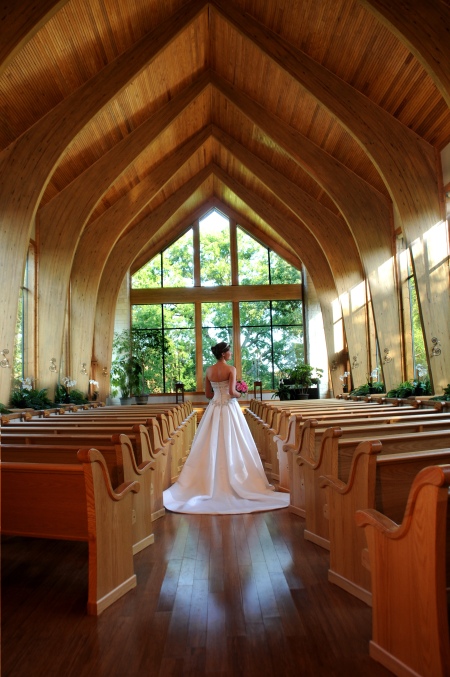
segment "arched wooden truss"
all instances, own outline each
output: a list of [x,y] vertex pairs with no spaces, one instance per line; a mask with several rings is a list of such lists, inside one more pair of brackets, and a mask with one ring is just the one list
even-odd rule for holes
[[[174,238],[211,203],[220,206],[260,239],[298,265],[304,263],[313,279],[322,309],[330,365],[334,357],[332,303],[340,302],[349,351],[361,366],[352,373],[355,384],[364,382],[370,364],[366,308],[353,304],[353,291],[368,283],[379,347],[393,358],[384,365],[384,381],[391,387],[405,377],[401,303],[395,260],[397,236],[411,247],[431,373],[436,391],[447,384],[450,375],[448,245],[443,219],[444,192],[439,153],[450,140],[450,48],[446,37],[450,26],[450,8],[440,0],[390,3],[386,0],[322,0],[317,3],[238,0],[161,0],[114,2],[8,0],[4,6],[2,45],[0,52],[0,92],[3,124],[0,133],[0,350],[13,351],[18,300],[30,237],[36,241],[38,263],[37,370],[38,387],[54,387],[58,375],[47,368],[52,357],[60,364],[65,327],[69,321],[70,363],[83,391],[90,376],[77,375],[79,363],[109,364],[115,303],[126,270]],[[1,369],[0,402],[9,400],[9,372]],[[441,235],[438,249],[431,236],[436,229]]]

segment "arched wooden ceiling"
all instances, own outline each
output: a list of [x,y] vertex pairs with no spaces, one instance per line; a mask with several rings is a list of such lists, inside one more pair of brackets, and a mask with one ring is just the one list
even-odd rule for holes
[[[41,256],[48,269],[41,275],[41,308],[56,308],[63,299],[71,271],[74,286],[86,284],[94,263],[102,270],[111,251],[115,260],[135,268],[158,247],[169,242],[204,205],[225,203],[262,239],[294,261],[299,255],[298,243],[292,244],[292,230],[276,227],[270,215],[305,228],[304,260],[325,255],[338,291],[342,275],[350,285],[376,270],[393,252],[394,229],[401,229],[411,242],[420,229],[439,220],[442,191],[438,154],[450,142],[450,52],[447,37],[450,21],[450,8],[445,0],[297,0],[126,0],[7,0],[2,6],[3,43],[0,52],[0,206],[10,248],[24,251],[36,222]],[[4,307],[11,308],[21,281],[20,267],[2,283]],[[175,212],[163,206],[189,186],[195,186]],[[348,261],[333,253],[333,242],[348,242]],[[135,229],[140,245],[120,248],[119,239],[131,243]],[[11,345],[6,329],[1,345]],[[145,224],[152,224],[145,242]],[[58,273],[59,289],[51,280]],[[206,171],[208,178],[195,185]]]

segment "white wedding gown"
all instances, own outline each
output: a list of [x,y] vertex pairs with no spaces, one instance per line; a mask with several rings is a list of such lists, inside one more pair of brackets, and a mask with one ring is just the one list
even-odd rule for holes
[[283,508],[289,506],[289,494],[274,491],[272,486],[268,482],[255,444],[237,400],[229,396],[229,381],[212,382],[214,394],[200,422],[188,457],[176,483],[163,492],[164,507],[174,512],[196,514],[239,514]]

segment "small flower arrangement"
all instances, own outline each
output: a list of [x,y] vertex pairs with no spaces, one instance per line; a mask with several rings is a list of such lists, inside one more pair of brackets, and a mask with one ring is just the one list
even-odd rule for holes
[[242,396],[242,394],[246,394],[248,391],[248,385],[245,381],[241,380],[238,380],[236,383],[236,389]]
[[67,376],[61,379],[61,384],[57,385],[55,391],[55,402],[58,404],[84,404],[88,401],[84,394],[80,391],[72,388],[76,385],[76,381]]

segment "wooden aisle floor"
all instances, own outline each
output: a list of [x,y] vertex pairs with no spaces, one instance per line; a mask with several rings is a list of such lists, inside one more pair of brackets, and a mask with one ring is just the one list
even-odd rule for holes
[[371,629],[371,608],[327,581],[328,552],[303,539],[304,521],[286,510],[231,516],[193,516],[168,513],[155,523],[155,544],[134,557],[138,586],[96,619],[85,614],[87,591],[86,544],[4,537],[2,541],[2,677],[83,677],[165,676],[296,677],[346,676],[385,677],[391,674],[367,655]]

